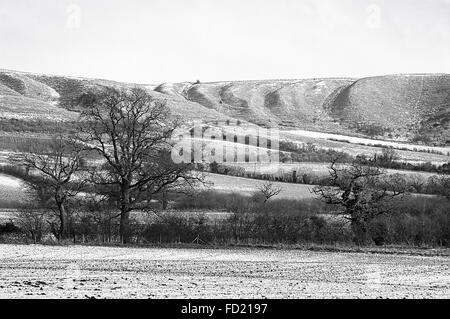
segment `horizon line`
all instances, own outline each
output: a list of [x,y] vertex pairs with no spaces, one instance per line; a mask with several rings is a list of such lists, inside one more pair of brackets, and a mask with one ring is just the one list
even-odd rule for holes
[[199,84],[211,84],[225,82],[252,82],[275,81],[284,81],[307,80],[320,80],[331,79],[354,80],[359,80],[378,77],[395,76],[450,76],[450,73],[393,73],[374,75],[357,77],[343,76],[314,77],[296,78],[265,78],[265,79],[231,80],[200,81],[200,80],[191,81],[170,82],[150,83],[143,83],[122,81],[100,77],[88,77],[69,75],[51,73],[33,72],[11,69],[0,68],[0,72],[9,72],[44,76],[61,77],[78,79],[83,80],[99,80],[136,85],[146,86],[181,83],[195,83],[199,81]]

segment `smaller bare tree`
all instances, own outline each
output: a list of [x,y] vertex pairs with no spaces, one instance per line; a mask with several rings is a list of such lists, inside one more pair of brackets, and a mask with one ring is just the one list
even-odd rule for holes
[[56,213],[59,219],[59,229],[58,234],[61,239],[66,238],[69,232],[69,218],[68,203],[69,199],[79,193],[83,185],[83,181],[74,181],[75,174],[80,168],[80,157],[82,150],[81,146],[72,142],[63,136],[54,137],[47,150],[35,148],[31,153],[23,154],[11,160],[15,163],[24,167],[31,173],[26,178],[26,182],[39,202],[44,206],[53,209]]
[[408,184],[410,185],[412,190],[417,193],[422,193],[426,187],[426,181],[421,175],[415,174],[408,177]]
[[50,219],[46,211],[32,205],[29,205],[19,210],[15,213],[15,218],[17,225],[27,236],[31,238],[35,244],[41,241],[44,234],[49,231]]
[[263,195],[264,200],[264,204],[265,204],[273,197],[279,195],[282,191],[283,189],[280,187],[275,186],[272,182],[267,182],[262,185],[259,188],[260,193]]
[[438,175],[430,177],[428,183],[429,187],[431,188],[433,192],[437,194],[447,198],[449,201],[450,199],[450,176],[448,175],[440,174],[442,175]]

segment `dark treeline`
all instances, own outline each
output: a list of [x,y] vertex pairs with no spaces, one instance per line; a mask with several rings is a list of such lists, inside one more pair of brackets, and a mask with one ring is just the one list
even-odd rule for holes
[[[171,194],[170,199],[174,204],[170,212],[136,212],[131,219],[131,244],[174,244],[178,243],[208,245],[263,245],[286,244],[290,245],[313,244],[353,244],[353,234],[348,222],[344,218],[334,215],[332,210],[318,200],[288,200],[274,199],[264,203],[260,194],[245,196],[234,193],[228,194],[208,191],[191,194]],[[369,245],[446,246],[450,246],[450,217],[448,213],[449,203],[445,199],[436,197],[422,198],[412,196],[406,201],[402,201],[395,211],[371,220],[368,226]],[[62,242],[69,243],[102,244],[120,244],[119,221],[114,217],[117,213],[106,203],[100,203],[86,199],[76,202],[69,223],[69,236]],[[0,241],[7,242],[13,241],[31,243],[35,242],[56,243],[58,232],[54,226],[57,219],[51,212],[33,207],[25,207],[18,212],[16,221],[2,225],[0,229]],[[204,210],[221,211],[229,213],[222,218],[195,212]]]

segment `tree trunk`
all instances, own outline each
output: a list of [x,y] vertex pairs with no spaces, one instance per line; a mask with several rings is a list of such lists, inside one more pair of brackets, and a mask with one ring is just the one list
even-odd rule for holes
[[128,211],[123,211],[121,212],[120,225],[120,232],[121,242],[125,244],[130,243],[131,238],[130,219],[130,212]]
[[119,233],[120,231],[121,242],[125,244],[129,243],[131,239],[130,218],[130,193],[129,186],[128,182],[123,184],[121,188],[120,209],[121,213],[120,218],[120,226]]
[[166,191],[163,191],[162,194],[162,209],[165,210],[167,209],[168,204],[167,195]]
[[60,223],[59,234],[60,239],[64,239],[68,237],[69,234],[68,225],[69,227],[68,222],[67,212],[63,203],[59,202],[58,201],[57,206],[58,206]]
[[365,245],[367,244],[369,240],[368,238],[367,225],[365,221],[362,221],[358,219],[354,219],[351,223],[351,226],[354,237],[354,243],[358,245]]

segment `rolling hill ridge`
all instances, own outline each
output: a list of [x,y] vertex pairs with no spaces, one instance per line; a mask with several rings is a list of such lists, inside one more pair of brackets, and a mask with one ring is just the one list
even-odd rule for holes
[[417,141],[430,145],[450,145],[450,74],[387,75],[360,79],[342,78],[248,81],[166,83],[154,85],[145,85],[102,80],[38,74],[5,70],[0,70],[0,118],[37,119],[60,121],[75,120],[83,107],[83,96],[88,93],[100,92],[107,87],[127,87],[138,85],[146,88],[153,97],[166,100],[173,113],[189,121],[223,121],[230,118],[248,122],[267,127],[279,127],[285,129],[298,129],[408,142]]

